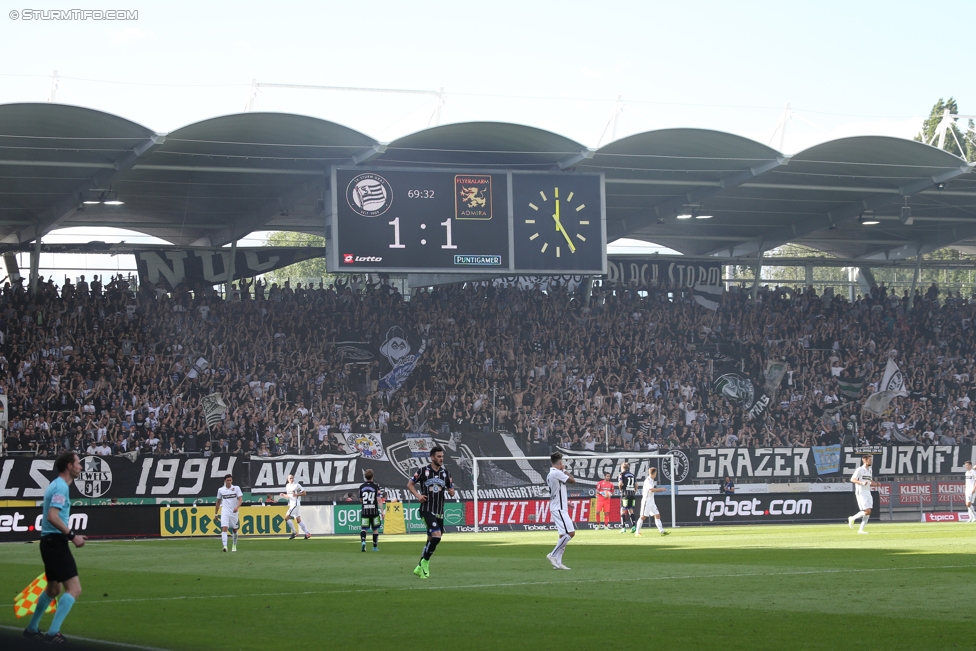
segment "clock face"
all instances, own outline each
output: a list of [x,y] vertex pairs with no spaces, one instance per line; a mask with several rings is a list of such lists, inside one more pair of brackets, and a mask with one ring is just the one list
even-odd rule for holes
[[605,239],[602,218],[602,184],[599,176],[564,174],[512,174],[514,219],[513,230],[516,268],[544,271],[605,273]]

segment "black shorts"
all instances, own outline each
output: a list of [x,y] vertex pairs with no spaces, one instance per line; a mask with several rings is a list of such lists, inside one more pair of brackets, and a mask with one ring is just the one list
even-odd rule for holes
[[428,535],[432,535],[434,532],[438,531],[443,533],[444,524],[443,517],[439,517],[429,513],[421,513],[422,516],[425,521]]
[[47,581],[63,582],[78,576],[77,566],[70,550],[67,538],[62,534],[51,534],[42,537],[40,541],[40,551],[44,564]]
[[379,515],[361,515],[361,528],[365,529],[367,528],[378,529],[381,525],[381,519]]
[[629,495],[625,494],[621,497],[620,504],[620,509],[634,509],[636,501],[636,495]]

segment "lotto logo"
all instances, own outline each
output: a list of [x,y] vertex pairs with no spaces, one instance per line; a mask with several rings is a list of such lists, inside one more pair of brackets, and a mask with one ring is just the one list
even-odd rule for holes
[[352,264],[358,262],[382,262],[383,258],[380,256],[359,256],[352,254],[343,254],[343,262],[346,264]]

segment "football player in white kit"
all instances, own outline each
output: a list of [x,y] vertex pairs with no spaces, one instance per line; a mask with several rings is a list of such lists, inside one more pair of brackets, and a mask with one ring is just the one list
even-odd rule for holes
[[974,508],[974,502],[976,502],[976,472],[971,461],[964,462],[965,472],[965,500],[969,518],[968,523],[972,524],[976,519],[976,508]]
[[635,536],[642,537],[641,530],[644,521],[648,516],[653,516],[655,524],[657,528],[662,536],[670,534],[664,528],[661,519],[660,513],[654,499],[654,493],[663,492],[667,489],[657,487],[657,468],[650,468],[648,475],[643,482],[642,493],[642,502],[640,516],[637,522]]
[[861,521],[858,534],[867,534],[864,528],[868,521],[873,507],[873,499],[871,493],[871,488],[881,485],[872,479],[872,454],[862,455],[862,465],[857,468],[852,475],[850,481],[855,485],[854,489],[859,508],[859,512],[848,518],[849,527],[853,530],[853,523],[860,517]]
[[563,456],[557,452],[550,455],[552,466],[547,477],[547,484],[550,491],[550,516],[552,521],[556,526],[559,538],[555,547],[547,556],[554,568],[560,570],[570,570],[562,562],[563,553],[567,544],[575,536],[575,528],[569,514],[566,489],[566,483],[575,483],[575,478],[564,470]]
[[233,474],[226,474],[223,486],[218,489],[215,515],[219,513],[221,521],[221,535],[223,551],[227,553],[228,530],[232,531],[233,539],[231,552],[236,552],[239,526],[239,509],[243,502],[243,496],[241,490],[238,486],[233,485]]
[[304,533],[304,539],[309,539],[311,536],[306,526],[302,521],[300,513],[301,497],[305,496],[306,492],[302,486],[296,482],[293,474],[289,474],[284,493],[279,493],[280,497],[286,497],[288,500],[288,509],[285,517],[286,527],[291,520],[295,522],[291,524],[293,531],[288,540],[296,538],[299,525]]

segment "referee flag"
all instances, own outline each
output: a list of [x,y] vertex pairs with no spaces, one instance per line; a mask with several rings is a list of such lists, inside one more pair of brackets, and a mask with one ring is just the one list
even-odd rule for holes
[[[47,587],[46,575],[43,573],[33,581],[20,593],[16,597],[14,601],[14,613],[17,618],[21,618],[33,614],[36,608],[37,600]],[[46,612],[49,613],[56,611],[57,603],[58,599],[54,599],[49,605]]]
[[405,521],[402,502],[398,501],[386,501],[385,506],[384,533],[389,534],[401,534],[406,533]]

